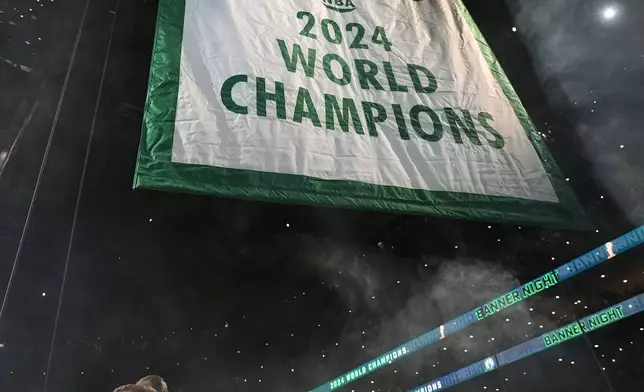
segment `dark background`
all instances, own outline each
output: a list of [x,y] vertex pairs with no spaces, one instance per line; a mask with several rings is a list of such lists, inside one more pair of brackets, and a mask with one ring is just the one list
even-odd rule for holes
[[[643,223],[644,3],[640,0],[493,0],[465,2],[490,43],[596,228],[595,232],[572,232],[381,213],[293,206],[131,190],[134,164],[140,134],[157,5],[139,0],[0,0],[0,296],[0,391],[107,391],[153,372],[166,377],[172,391],[306,391],[410,339]],[[644,287],[644,248],[638,248],[435,345],[344,388],[348,391],[403,391],[641,292]],[[633,391],[644,388],[644,315],[639,315],[453,388],[457,391]],[[614,7],[615,16],[606,18],[606,7]]]

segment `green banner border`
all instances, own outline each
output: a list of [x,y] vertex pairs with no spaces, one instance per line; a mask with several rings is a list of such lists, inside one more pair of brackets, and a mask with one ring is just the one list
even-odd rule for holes
[[567,229],[588,230],[591,226],[571,189],[563,178],[543,141],[540,137],[515,91],[492,51],[461,0],[455,0],[467,24],[475,35],[483,54],[501,86],[542,162],[549,176],[560,202],[556,203],[533,201],[515,198],[451,192],[417,190],[342,180],[327,180],[304,176],[175,163],[171,162],[171,156],[178,91],[185,6],[185,0],[160,0],[157,26],[141,140],[135,173],[134,189],[142,188],[193,193],[265,201],[419,214],[450,218],[533,225]]

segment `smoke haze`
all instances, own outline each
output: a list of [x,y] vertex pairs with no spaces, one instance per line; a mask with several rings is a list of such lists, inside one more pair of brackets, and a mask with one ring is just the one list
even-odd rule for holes
[[[642,224],[644,220],[644,160],[640,152],[644,146],[642,135],[644,96],[641,89],[632,87],[644,85],[644,26],[637,27],[642,34],[623,34],[627,27],[632,28],[639,23],[632,15],[642,15],[644,4],[640,1],[624,1],[617,3],[600,1],[572,0],[563,2],[556,0],[505,0],[512,13],[523,42],[527,46],[554,112],[572,112],[577,121],[573,125],[585,157],[591,165],[594,176],[620,207],[633,224]],[[611,19],[605,15],[612,13],[616,13]],[[621,45],[613,45],[617,37]]]

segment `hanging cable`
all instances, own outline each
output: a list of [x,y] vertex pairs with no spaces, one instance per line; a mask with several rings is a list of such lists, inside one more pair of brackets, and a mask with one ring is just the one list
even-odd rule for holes
[[100,106],[103,88],[111,51],[112,44],[120,0],[117,0],[114,11],[114,16],[112,21],[106,53],[94,111],[87,143],[82,172],[80,180],[68,245],[63,276],[56,313],[48,358],[43,388],[43,392],[47,391],[49,377],[55,345],[56,338],[63,299],[67,275],[70,263],[71,254],[78,216],[87,169],[87,165],[90,157],[92,141],[95,131],[97,117]]
[[[584,333],[583,336],[584,340],[587,344],[588,348],[591,353],[595,363],[597,366],[599,371],[602,375],[606,384],[611,392],[615,392],[615,391],[611,383],[609,378],[601,364],[596,354],[594,349],[592,347],[588,334]],[[564,287],[560,286],[559,288],[561,293],[562,293],[565,300],[571,301],[570,295],[569,297]],[[579,318],[576,312],[573,307],[572,314],[574,322],[579,322]]]
[[86,19],[90,1],[88,0],[86,4],[73,48],[63,85],[50,131],[44,154],[41,163],[36,182],[23,228],[7,285],[0,310],[0,325],[2,321],[12,286],[13,281],[16,275],[20,257],[21,257],[25,239],[31,222],[31,218],[38,195],[43,175],[48,159],[63,103],[76,56],[82,33]]
[[17,149],[23,136],[25,130],[31,122],[34,114],[39,105],[39,101],[37,98],[30,111],[30,112],[23,122],[23,123],[9,149],[6,156],[4,158],[0,157],[0,180],[7,166],[7,164],[10,160]]

